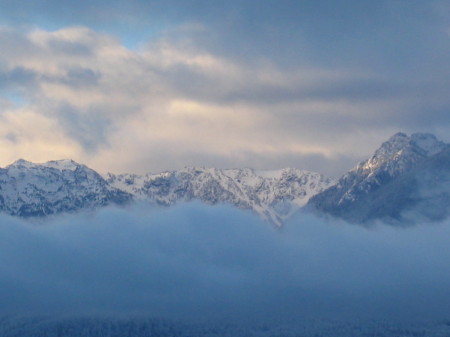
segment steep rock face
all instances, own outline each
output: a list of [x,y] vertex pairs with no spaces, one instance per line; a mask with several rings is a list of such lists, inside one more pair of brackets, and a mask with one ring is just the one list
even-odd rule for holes
[[104,206],[111,203],[122,204],[131,200],[131,195],[111,187],[99,174],[85,166],[70,160],[51,161],[43,164],[36,164],[23,160],[18,160],[0,171],[0,209],[10,215],[27,216],[43,216],[56,213],[88,209]]
[[335,181],[320,174],[296,169],[286,169],[275,171],[257,171],[250,169],[234,169],[224,170],[213,168],[190,167],[183,170],[144,175],[124,174],[120,175],[108,174],[105,179],[114,187],[134,195],[136,199],[145,200],[158,204],[168,206],[183,201],[199,200],[208,204],[226,203],[245,209],[254,211],[264,219],[275,225],[279,226],[290,216],[307,202],[310,197],[335,183]]
[[428,164],[446,152],[448,145],[436,139],[435,135],[427,134],[413,134],[409,137],[401,132],[393,136],[386,142],[367,160],[359,164],[340,179],[337,184],[314,196],[309,201],[307,207],[355,222],[366,222],[376,219],[381,219],[391,222],[398,222],[404,220],[403,216],[404,212],[412,209],[418,204],[418,200],[426,196],[419,197],[424,189],[418,187],[423,185],[425,177],[430,175]]

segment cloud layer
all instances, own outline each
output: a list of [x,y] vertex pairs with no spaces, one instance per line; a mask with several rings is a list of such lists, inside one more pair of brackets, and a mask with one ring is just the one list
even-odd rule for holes
[[93,215],[78,215],[54,218],[50,223],[36,225],[3,216],[0,223],[0,310],[1,314],[26,313],[141,313],[170,318],[237,318],[294,317],[300,315],[337,318],[369,318],[434,319],[445,318],[450,312],[450,273],[448,267],[450,256],[447,248],[448,224],[424,225],[407,229],[382,226],[370,229],[303,216],[293,221],[279,232],[262,223],[250,214],[222,206],[210,207],[189,203],[169,209],[149,209],[142,206],[130,210],[108,209]]
[[294,66],[280,63],[263,57],[250,60],[222,54],[200,38],[211,33],[213,28],[201,23],[190,23],[178,26],[161,34],[138,49],[128,49],[112,34],[100,33],[84,26],[68,27],[53,31],[39,29],[23,30],[8,28],[0,29],[0,38],[4,51],[0,57],[0,86],[2,90],[0,125],[1,162],[4,166],[21,156],[36,162],[71,157],[102,171],[156,171],[179,168],[186,165],[199,165],[227,167],[248,166],[259,168],[274,168],[282,166],[295,166],[319,171],[337,176],[365,156],[383,140],[398,130],[426,130],[444,134],[449,125],[445,114],[448,104],[442,85],[443,75],[421,84],[417,83],[422,78],[410,79],[407,84],[402,77],[392,78],[383,73],[344,64],[328,66],[300,62]]

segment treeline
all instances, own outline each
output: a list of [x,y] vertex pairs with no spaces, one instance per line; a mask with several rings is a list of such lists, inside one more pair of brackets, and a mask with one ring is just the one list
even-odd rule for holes
[[238,324],[191,324],[175,322],[161,319],[137,318],[127,318],[83,317],[58,319],[49,317],[13,317],[9,316],[0,318],[0,336],[5,337],[301,337],[421,337],[450,337],[450,323],[444,322],[429,324],[419,324],[401,325],[390,322],[379,321],[363,322],[351,322],[316,320],[300,320],[287,323],[262,323],[250,325]]

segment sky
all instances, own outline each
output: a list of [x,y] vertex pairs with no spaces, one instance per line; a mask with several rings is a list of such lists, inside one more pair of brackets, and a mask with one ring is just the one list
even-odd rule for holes
[[178,320],[234,321],[271,320],[309,318],[351,321],[378,320],[418,322],[430,320],[434,322],[448,321],[450,306],[450,278],[448,240],[450,230],[449,221],[407,228],[379,225],[370,229],[337,221],[330,222],[304,214],[292,219],[281,231],[262,223],[255,215],[227,206],[208,206],[192,203],[166,208],[150,208],[145,205],[136,205],[131,209],[105,208],[93,214],[76,214],[54,217],[41,226],[4,215],[0,215],[0,315],[76,315],[131,314]]
[[22,158],[36,162],[71,158],[101,172],[156,172],[196,165],[225,168],[248,167],[263,169],[294,167],[316,171],[337,177],[371,154],[381,143],[396,132],[431,132],[446,142],[450,142],[450,1],[446,0],[357,0],[269,0],[265,1],[247,0],[208,1],[190,0],[144,1],[140,0],[18,1],[0,0],[0,167]]

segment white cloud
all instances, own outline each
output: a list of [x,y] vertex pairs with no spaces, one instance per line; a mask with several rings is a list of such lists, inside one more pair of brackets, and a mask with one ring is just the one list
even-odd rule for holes
[[54,119],[49,118],[30,109],[5,109],[0,116],[0,156],[4,163],[10,163],[20,158],[27,158],[32,161],[39,162],[47,161],[50,158],[66,158],[68,154],[75,156],[79,156],[82,150],[77,142],[67,137]]

